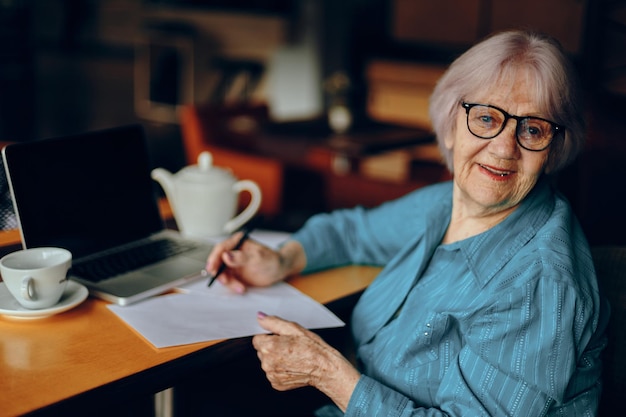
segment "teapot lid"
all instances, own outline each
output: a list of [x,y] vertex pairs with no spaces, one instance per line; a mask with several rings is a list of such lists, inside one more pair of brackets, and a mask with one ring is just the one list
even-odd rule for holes
[[179,173],[187,180],[195,182],[199,182],[232,181],[234,178],[230,171],[213,166],[213,159],[210,152],[204,151],[199,154],[197,165],[192,165],[184,167]]

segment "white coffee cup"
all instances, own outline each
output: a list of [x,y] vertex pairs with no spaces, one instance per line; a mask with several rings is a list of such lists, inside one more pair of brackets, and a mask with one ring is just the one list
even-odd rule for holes
[[6,255],[0,259],[0,274],[9,291],[22,306],[29,309],[42,309],[51,307],[58,303],[65,289],[67,282],[67,273],[71,266],[72,256],[68,250],[60,248],[47,247],[20,250]]

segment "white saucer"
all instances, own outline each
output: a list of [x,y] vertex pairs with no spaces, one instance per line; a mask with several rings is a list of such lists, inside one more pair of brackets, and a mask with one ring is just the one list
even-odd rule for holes
[[68,310],[75,307],[84,301],[88,295],[88,289],[83,285],[74,281],[68,281],[66,288],[59,302],[54,306],[44,309],[32,310],[21,306],[15,298],[9,292],[5,284],[0,282],[0,315],[15,319],[38,319],[48,317]]

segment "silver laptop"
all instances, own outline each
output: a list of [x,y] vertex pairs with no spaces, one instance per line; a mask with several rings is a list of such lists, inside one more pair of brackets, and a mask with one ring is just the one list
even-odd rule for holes
[[94,296],[122,305],[126,305],[163,292],[201,277],[211,247],[210,243],[182,238],[179,233],[165,227],[158,208],[156,183],[150,177],[151,166],[144,133],[140,124],[57,138],[10,144],[1,151],[24,248],[47,246],[64,247],[73,253],[73,261],[70,278],[85,285]]

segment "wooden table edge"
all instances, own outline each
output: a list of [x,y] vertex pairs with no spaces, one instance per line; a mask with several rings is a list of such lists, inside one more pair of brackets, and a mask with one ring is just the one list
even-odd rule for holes
[[[104,402],[109,405],[123,403],[143,395],[150,395],[170,387],[187,374],[197,370],[201,367],[209,367],[214,363],[232,359],[251,349],[250,336],[239,338],[197,343],[198,349],[186,352],[175,358],[158,364],[136,373],[85,391],[35,410],[26,411],[25,416],[63,416],[83,415],[85,411],[99,402]],[[307,295],[334,311],[356,303],[360,295],[378,274],[381,268],[366,266],[347,266],[292,278],[288,282]],[[338,288],[337,296],[324,295],[315,289],[336,279],[342,272],[350,285]],[[108,304],[107,302],[90,298],[85,302]],[[188,351],[189,344],[180,348]],[[165,349],[179,349],[175,347]]]

